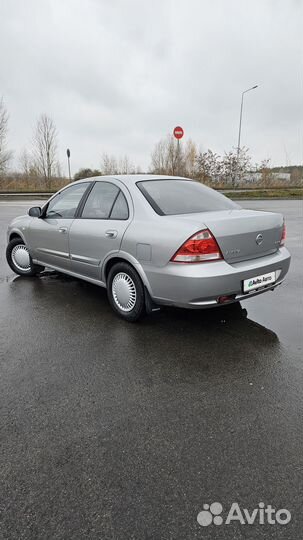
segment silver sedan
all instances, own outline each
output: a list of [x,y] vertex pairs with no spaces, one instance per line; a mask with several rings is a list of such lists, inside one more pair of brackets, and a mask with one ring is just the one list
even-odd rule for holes
[[290,256],[285,246],[285,224],[282,214],[247,210],[242,208],[219,193],[195,181],[183,178],[147,175],[125,175],[89,178],[72,183],[52,196],[43,207],[31,207],[27,215],[14,219],[8,229],[7,261],[15,273],[32,277],[48,267],[107,288],[109,302],[116,313],[126,320],[134,321],[164,304],[188,308],[206,308],[239,301],[276,288],[286,276],[290,263]]

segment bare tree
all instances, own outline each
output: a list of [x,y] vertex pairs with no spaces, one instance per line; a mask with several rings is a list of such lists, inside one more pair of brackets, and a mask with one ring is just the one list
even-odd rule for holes
[[28,151],[27,149],[23,149],[23,150],[20,155],[19,160],[19,166],[21,173],[24,177],[29,178],[32,174],[33,176],[34,169],[34,165],[32,157]]
[[42,114],[37,122],[33,140],[34,150],[33,154],[35,166],[39,174],[44,180],[47,186],[50,187],[52,177],[58,173],[57,146],[57,131],[53,119],[45,114]]
[[270,159],[266,159],[262,160],[259,167],[259,171],[261,174],[261,182],[264,187],[268,187],[271,185],[274,176],[270,168]]
[[151,163],[150,170],[155,174],[162,174],[169,175],[184,174],[185,165],[184,160],[184,154],[181,145],[179,145],[173,135],[169,135],[164,139],[160,140],[155,146],[152,152],[151,157]]
[[[248,148],[244,147],[241,148],[239,154],[236,148],[233,149],[221,156],[209,149],[203,152],[198,150],[196,145],[191,139],[185,144],[180,145],[180,152],[178,155],[178,146],[177,142],[172,135],[168,135],[165,139],[158,141],[153,150],[151,156],[150,172],[157,174],[188,176],[215,187],[226,184],[232,186],[244,183],[252,169],[252,163]],[[265,162],[261,165],[266,182],[269,182],[269,174],[270,170]]]
[[134,165],[127,156],[117,158],[104,153],[102,157],[101,164],[101,175],[126,174],[135,174],[139,168],[134,166]]
[[6,142],[8,127],[8,114],[3,101],[3,97],[0,100],[0,174],[4,172],[7,168],[10,160],[12,156],[12,152],[8,151],[6,147]]
[[196,175],[199,180],[204,183],[214,183],[219,181],[222,173],[222,162],[220,156],[209,149],[205,152],[199,152],[196,159]]
[[193,178],[196,176],[196,162],[198,153],[197,150],[196,144],[190,139],[186,143],[183,155],[184,163],[184,175]]
[[238,153],[236,148],[224,154],[222,161],[222,178],[226,184],[230,184],[234,187],[244,181],[247,174],[251,169],[251,159],[248,153],[248,148],[242,147]]
[[151,157],[151,171],[156,174],[167,174],[167,163],[166,144],[166,140],[161,139],[158,143],[157,142],[152,152]]
[[185,174],[184,169],[185,169],[184,164],[184,156],[182,147],[180,141],[176,140],[173,135],[169,135],[167,139],[167,163],[169,172],[168,174],[181,176]]
[[117,170],[118,168],[117,164],[117,160],[116,158],[105,153],[104,153],[101,160],[101,165],[100,169],[102,175],[107,175],[118,174]]
[[125,157],[119,159],[118,162],[118,168],[119,174],[134,174],[136,169],[134,165],[127,156],[123,156]]

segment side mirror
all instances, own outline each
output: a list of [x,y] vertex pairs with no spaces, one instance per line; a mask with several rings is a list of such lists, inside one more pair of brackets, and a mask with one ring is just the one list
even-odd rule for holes
[[32,217],[37,217],[38,219],[41,215],[41,207],[31,207],[28,211],[28,215]]

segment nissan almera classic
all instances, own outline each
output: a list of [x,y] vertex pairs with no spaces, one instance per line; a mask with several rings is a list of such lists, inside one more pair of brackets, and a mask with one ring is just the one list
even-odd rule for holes
[[221,194],[193,180],[177,177],[146,175],[124,175],[91,178],[77,181],[62,189],[49,199],[43,207],[31,207],[27,215],[14,219],[8,229],[7,261],[12,270],[21,276],[33,276],[42,272],[47,267],[88,281],[106,288],[110,304],[116,313],[126,320],[136,321],[145,313],[164,305],[171,305],[186,308],[208,308],[247,299],[276,288],[284,279],[290,266],[290,255],[285,246],[285,226],[282,214],[244,209]]

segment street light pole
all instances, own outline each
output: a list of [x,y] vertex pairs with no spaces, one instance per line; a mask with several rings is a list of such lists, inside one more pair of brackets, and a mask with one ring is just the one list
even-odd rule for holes
[[237,155],[237,162],[238,176],[239,174],[239,164],[240,150],[241,136],[242,122],[243,106],[244,94],[245,94],[250,91],[257,88],[259,86],[257,85],[254,86],[242,92],[241,104],[240,113],[239,129],[238,136]]
[[71,176],[70,161],[70,149],[68,148],[66,152],[67,154],[68,165],[69,179],[71,182]]

